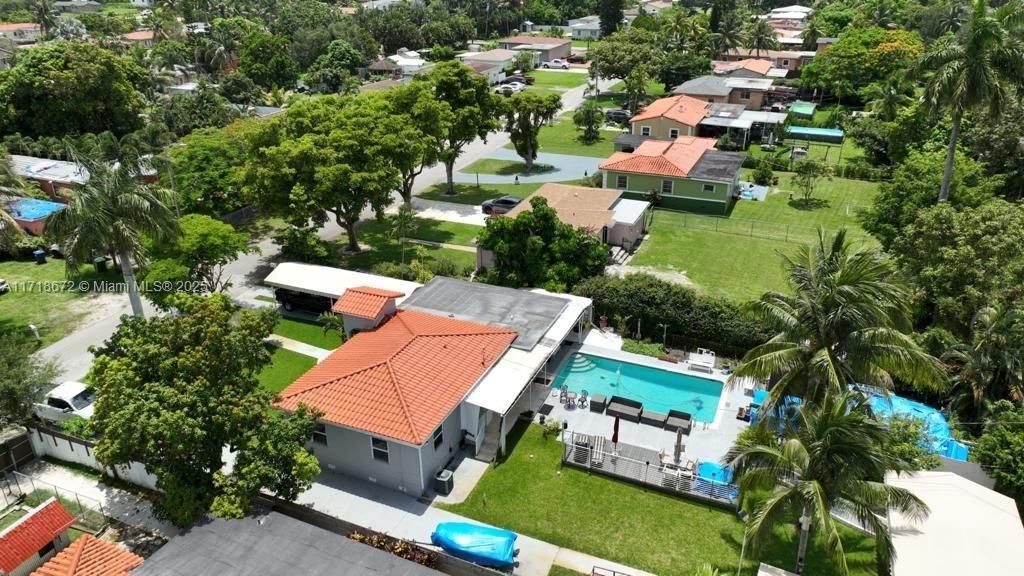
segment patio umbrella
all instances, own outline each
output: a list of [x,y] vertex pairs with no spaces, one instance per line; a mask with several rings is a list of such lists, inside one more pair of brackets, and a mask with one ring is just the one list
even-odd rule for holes
[[619,432],[620,420],[619,416],[615,416],[615,418],[613,426],[612,443],[617,445],[618,441]]
[[682,428],[677,428],[677,432],[676,441],[674,448],[674,460],[677,465],[680,461],[683,450],[683,442],[682,437],[683,433]]

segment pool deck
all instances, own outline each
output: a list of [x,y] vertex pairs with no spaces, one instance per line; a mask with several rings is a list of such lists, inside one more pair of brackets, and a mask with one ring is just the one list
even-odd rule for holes
[[[737,409],[750,403],[751,397],[745,394],[742,386],[730,387],[725,385],[713,423],[694,422],[690,434],[684,437],[686,458],[700,460],[721,461],[741,431],[750,425],[746,422],[736,419]],[[549,387],[546,404],[553,406],[546,418],[568,422],[568,429],[573,432],[611,437],[614,418],[601,413],[591,412],[589,408],[566,408],[558,402],[559,391]],[[609,348],[599,347],[584,344],[562,354],[551,373],[557,374],[563,363],[575,353],[600,356],[707,379],[713,379],[725,383],[728,377],[717,369],[713,374],[691,371],[682,363],[677,364]],[[620,442],[672,454],[676,437],[675,432],[644,424],[620,420],[619,437]]]

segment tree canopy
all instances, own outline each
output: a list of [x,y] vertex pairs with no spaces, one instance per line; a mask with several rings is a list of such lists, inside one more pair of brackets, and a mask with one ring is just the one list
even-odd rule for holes
[[16,330],[7,328],[0,334],[0,426],[13,423],[27,422],[32,418],[34,402],[41,401],[43,394],[55,385],[58,374],[56,366],[51,362],[46,362],[33,355],[37,347],[35,342],[22,332],[22,326]]
[[521,92],[513,95],[505,101],[502,112],[505,122],[505,131],[509,133],[511,141],[517,153],[524,161],[527,172],[531,171],[539,151],[539,134],[542,127],[547,123],[552,120],[561,108],[561,96],[557,94],[539,95],[532,92]]
[[286,37],[272,35],[260,32],[248,34],[244,39],[238,62],[239,69],[260,86],[267,90],[276,87],[289,88],[293,86],[298,77],[298,69],[289,49],[290,45]]
[[840,35],[837,41],[825,51],[820,54],[802,70],[801,81],[805,86],[826,88],[842,96],[850,96],[870,84],[884,81],[892,76],[908,69],[923,52],[924,48],[922,40],[916,33],[899,30],[888,30],[878,27],[852,27]]

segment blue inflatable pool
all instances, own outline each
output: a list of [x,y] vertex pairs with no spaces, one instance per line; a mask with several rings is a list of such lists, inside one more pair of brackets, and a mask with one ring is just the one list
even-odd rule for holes
[[515,561],[515,543],[518,535],[510,531],[469,523],[446,522],[438,524],[431,536],[431,542],[453,556],[484,566],[500,568],[511,566]]

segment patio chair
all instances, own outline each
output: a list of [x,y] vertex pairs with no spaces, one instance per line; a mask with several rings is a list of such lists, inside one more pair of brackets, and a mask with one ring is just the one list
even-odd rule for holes
[[584,389],[581,393],[580,397],[576,400],[579,408],[587,408],[589,395],[588,391]]
[[565,404],[568,398],[568,389],[567,385],[562,385],[559,391],[559,400],[560,404]]

